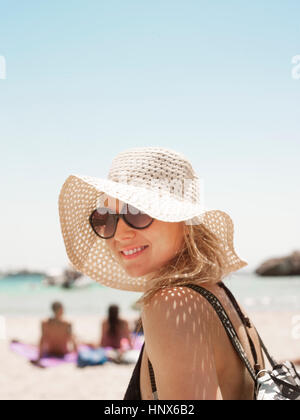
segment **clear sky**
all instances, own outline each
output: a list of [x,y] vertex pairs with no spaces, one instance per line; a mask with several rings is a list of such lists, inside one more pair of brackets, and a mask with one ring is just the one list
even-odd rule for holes
[[104,177],[115,154],[133,146],[160,145],[185,153],[205,182],[205,203],[208,208],[218,208],[228,212],[235,222],[235,245],[239,255],[247,261],[251,270],[267,257],[287,254],[300,247],[300,195],[300,80],[292,77],[292,58],[300,53],[300,4],[298,0],[249,1],[239,0],[154,0],[150,1],[124,0],[16,1],[0,1],[0,64],[6,62],[6,79],[0,80],[1,209],[0,230],[0,269],[24,266],[46,268],[67,265],[67,259],[60,231],[57,200],[61,186],[69,174],[74,173]]

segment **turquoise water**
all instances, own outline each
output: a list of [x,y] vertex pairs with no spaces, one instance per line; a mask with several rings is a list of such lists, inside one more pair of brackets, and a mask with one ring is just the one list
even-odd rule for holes
[[[68,315],[105,315],[109,304],[114,303],[119,305],[123,314],[128,316],[137,314],[132,306],[141,295],[140,293],[120,291],[95,284],[87,288],[79,290],[68,290],[57,287],[50,287],[43,284],[43,276],[17,276],[0,279],[0,315],[31,315],[48,316],[49,308],[53,301],[60,301],[65,305]],[[257,311],[300,311],[300,276],[292,277],[284,277],[262,278],[254,274],[240,273],[235,273],[227,278],[225,282],[246,310]]]
[[107,308],[109,304],[115,303],[119,305],[123,314],[129,315],[138,313],[131,307],[141,294],[110,289],[96,283],[86,288],[80,289],[66,289],[56,286],[48,286],[43,283],[43,276],[16,276],[0,279],[0,315],[34,315],[45,316],[49,314],[49,308],[54,301],[59,301],[63,303],[68,314],[73,315],[102,315],[106,314]]

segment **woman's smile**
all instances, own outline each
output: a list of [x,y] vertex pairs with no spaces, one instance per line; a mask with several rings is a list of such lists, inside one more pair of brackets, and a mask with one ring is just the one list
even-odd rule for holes
[[148,247],[148,244],[147,246],[133,247],[125,249],[127,250],[122,250],[121,253],[122,257],[127,260],[129,260],[137,258],[142,254],[145,252]]

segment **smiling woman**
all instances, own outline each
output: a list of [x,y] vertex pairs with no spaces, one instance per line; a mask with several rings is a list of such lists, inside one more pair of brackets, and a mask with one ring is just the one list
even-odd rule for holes
[[[133,149],[122,153],[114,159],[107,181],[86,176],[72,175],[67,179],[60,193],[59,208],[62,231],[68,256],[76,269],[105,285],[119,289],[145,292],[140,300],[145,342],[124,399],[151,399],[157,396],[164,399],[253,399],[254,382],[234,350],[219,319],[207,301],[195,291],[188,288],[188,284],[201,285],[218,297],[229,316],[253,366],[264,366],[258,339],[254,329],[251,333],[251,341],[241,317],[222,287],[222,278],[248,264],[235,253],[233,243],[233,223],[229,215],[219,210],[203,211],[199,190],[198,178],[188,160],[180,154],[166,149],[149,147]],[[149,366],[154,370],[157,389],[153,395],[149,375],[155,377]],[[187,186],[184,190],[174,188],[174,178],[177,183]]]
[[157,272],[160,268],[166,265],[175,255],[179,253],[182,246],[183,238],[183,223],[167,223],[156,220],[144,229],[136,229],[129,226],[121,219],[114,237],[108,240],[108,245],[117,260],[127,273],[133,277],[141,277],[153,272]]

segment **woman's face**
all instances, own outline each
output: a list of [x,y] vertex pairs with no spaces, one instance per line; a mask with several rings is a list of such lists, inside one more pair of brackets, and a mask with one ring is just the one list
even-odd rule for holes
[[[137,277],[146,275],[156,271],[167,263],[182,249],[184,242],[184,222],[174,223],[163,222],[155,219],[148,228],[140,230],[132,228],[125,223],[123,219],[119,219],[116,232],[113,238],[106,240],[109,247],[116,258],[121,265],[131,277]],[[121,204],[117,200],[115,208],[108,206],[118,214]],[[127,254],[129,250],[140,250],[140,251],[129,255],[125,255],[124,250]]]

